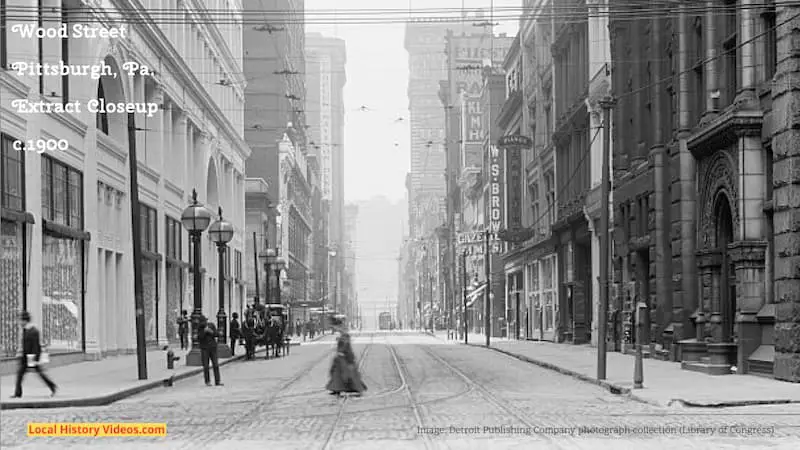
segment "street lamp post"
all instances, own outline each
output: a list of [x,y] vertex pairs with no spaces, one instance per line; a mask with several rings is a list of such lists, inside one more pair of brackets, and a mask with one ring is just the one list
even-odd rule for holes
[[262,256],[264,261],[265,279],[265,305],[269,304],[272,302],[270,289],[271,287],[270,278],[271,278],[270,274],[271,268],[277,257],[277,250],[270,248],[266,248]]
[[[333,302],[332,313],[336,314],[337,303],[338,285],[338,278],[334,282],[334,288],[333,293],[329,292],[329,295],[333,294]],[[335,250],[329,250],[329,257],[332,259],[336,257],[337,253]],[[328,268],[328,284],[331,280],[330,262],[329,261]],[[329,321],[331,329],[331,333],[334,334],[333,324]],[[336,276],[338,273],[338,265],[335,272],[332,276]]]
[[466,263],[466,259],[467,253],[466,248],[462,253],[462,265],[463,287],[462,294],[463,292],[463,309],[462,314],[464,337],[464,343],[467,344],[468,342],[468,302],[467,289],[468,283]]
[[282,258],[276,258],[273,267],[274,272],[276,280],[276,304],[282,304],[281,297],[281,286],[280,277],[282,272],[286,267],[286,261]]
[[210,238],[217,245],[218,253],[218,285],[219,307],[217,315],[217,326],[219,335],[218,354],[219,358],[228,358],[232,356],[232,351],[228,344],[227,335],[227,317],[224,304],[225,298],[225,272],[224,267],[227,244],[233,239],[235,232],[233,225],[223,219],[221,206],[219,207],[219,219],[210,226],[209,231]]
[[182,225],[189,232],[193,247],[193,259],[192,263],[193,275],[193,311],[191,316],[192,326],[192,345],[191,350],[186,357],[186,364],[189,366],[200,366],[202,363],[198,339],[198,326],[202,312],[202,282],[200,277],[201,255],[201,235],[208,227],[211,221],[212,213],[197,201],[197,194],[195,189],[192,190],[192,204],[187,207],[183,212],[181,218]]

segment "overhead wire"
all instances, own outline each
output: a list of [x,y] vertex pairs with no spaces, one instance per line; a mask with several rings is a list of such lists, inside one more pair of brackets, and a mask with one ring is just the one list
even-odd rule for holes
[[[439,22],[444,23],[456,23],[475,22],[479,17],[463,16],[460,8],[418,9],[414,11],[381,9],[372,10],[364,9],[338,10],[306,10],[301,18],[289,11],[261,9],[238,10],[206,9],[191,11],[204,17],[192,17],[193,23],[225,25],[279,25],[297,24],[308,25],[370,25]],[[492,21],[518,21],[526,15],[534,13],[538,19],[554,19],[562,23],[579,23],[588,21],[587,5],[551,5],[537,12],[535,6],[497,7]],[[613,14],[616,20],[642,20],[664,17],[676,17],[675,9],[679,1],[660,1],[644,6],[634,1],[622,1],[600,6],[608,11],[597,11],[592,13],[593,18]],[[155,22],[159,24],[186,24],[184,9],[158,8],[147,10],[121,7],[107,12],[111,14],[137,13],[142,15],[135,17],[111,17],[119,23],[134,24]],[[732,14],[749,9],[761,9],[763,4],[710,5],[698,2],[684,6],[688,14],[712,12],[723,14]],[[38,12],[38,6],[11,5],[6,7],[9,20],[29,20],[32,12]],[[780,3],[781,7],[800,7],[798,0]],[[486,8],[467,9],[468,14],[487,13]],[[58,20],[46,16],[45,22]]]

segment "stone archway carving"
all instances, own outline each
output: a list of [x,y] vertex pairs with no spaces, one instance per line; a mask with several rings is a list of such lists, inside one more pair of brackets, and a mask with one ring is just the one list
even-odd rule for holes
[[734,160],[728,152],[718,151],[703,161],[702,168],[699,172],[700,178],[700,195],[698,205],[700,209],[700,222],[699,233],[701,248],[705,250],[715,249],[717,245],[717,218],[715,213],[718,200],[721,195],[727,196],[733,220],[733,239],[737,240],[739,233],[738,193],[736,167]]

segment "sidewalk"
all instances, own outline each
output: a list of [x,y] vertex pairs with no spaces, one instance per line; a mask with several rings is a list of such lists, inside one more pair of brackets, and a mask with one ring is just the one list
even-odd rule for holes
[[[168,383],[171,377],[173,382],[189,377],[202,374],[202,367],[186,366],[185,361],[186,351],[177,350],[175,355],[181,358],[175,362],[175,370],[166,370],[166,352],[158,349],[147,352],[147,380],[138,380],[137,355],[133,354],[106,358],[102,360],[81,362],[57,367],[47,370],[47,374],[58,384],[59,389],[55,397],[50,397],[50,392],[35,372],[26,374],[23,386],[23,397],[19,399],[9,399],[14,392],[16,374],[0,377],[0,410],[15,409],[79,407],[106,405]],[[244,347],[237,347],[237,356],[220,360],[220,366],[244,359]],[[312,340],[306,340],[306,345],[330,335],[318,335]],[[292,345],[300,345],[304,342],[298,342],[293,340]],[[263,348],[257,352],[263,354]]]
[[[681,369],[679,363],[643,358],[643,389],[633,389],[634,357],[616,352],[607,353],[606,380],[596,380],[597,348],[585,345],[558,344],[547,342],[509,340],[502,338],[491,338],[491,349],[530,363],[601,386],[615,393],[626,395],[641,402],[663,406],[712,407],[724,407],[762,404],[800,403],[800,385],[752,375],[733,375],[713,376]],[[485,347],[485,335],[469,334],[469,345]],[[446,340],[446,333],[437,333],[437,338]]]

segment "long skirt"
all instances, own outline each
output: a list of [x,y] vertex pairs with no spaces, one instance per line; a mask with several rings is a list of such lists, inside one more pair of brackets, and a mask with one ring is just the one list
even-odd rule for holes
[[360,393],[367,390],[367,387],[363,381],[357,367],[356,363],[348,363],[343,356],[337,356],[333,362],[330,371],[330,379],[325,388],[334,393],[349,392]]

